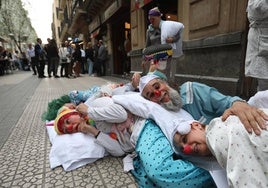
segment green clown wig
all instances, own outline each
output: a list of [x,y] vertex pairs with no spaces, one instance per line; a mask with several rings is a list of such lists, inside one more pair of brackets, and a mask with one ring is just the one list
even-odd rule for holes
[[70,103],[71,102],[69,97],[68,95],[64,95],[60,97],[60,98],[52,100],[52,101],[48,103],[48,106],[47,111],[42,114],[42,120],[45,121],[47,120],[50,121],[55,119],[57,115],[58,110],[66,103]]

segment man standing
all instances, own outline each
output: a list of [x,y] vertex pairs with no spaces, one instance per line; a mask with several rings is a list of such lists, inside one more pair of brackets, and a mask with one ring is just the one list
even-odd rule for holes
[[172,59],[167,63],[167,67],[165,71],[168,81],[174,81],[174,76],[176,68],[176,63],[178,63],[179,59],[183,54],[182,47],[182,34],[184,27],[183,23],[172,21],[165,21],[161,19],[162,15],[157,6],[156,8],[151,9],[148,14],[148,18],[151,24],[148,27],[146,35],[146,47],[153,45],[160,44],[169,44],[172,46],[173,54]]
[[50,79],[51,75],[51,65],[52,67],[51,63],[51,59],[49,51],[49,49],[51,45],[51,39],[49,38],[47,38],[47,44],[44,45],[44,51],[46,52],[47,64],[47,73]]
[[105,76],[106,74],[106,62],[108,53],[106,47],[104,45],[102,40],[99,40],[98,58],[97,61],[98,59],[98,66],[100,66],[100,76]]
[[83,44],[80,44],[81,58],[81,73],[84,74],[87,72],[86,61],[86,54],[84,49],[83,48]]
[[33,43],[29,43],[28,45],[27,54],[30,60],[30,62],[33,72],[34,72],[33,75],[37,75],[38,70],[38,66],[37,59],[35,56],[35,49],[32,44]]
[[45,52],[42,45],[42,41],[41,38],[37,38],[37,42],[35,46],[35,54],[38,67],[38,77],[41,78],[45,78],[46,76],[44,75],[45,61]]
[[49,42],[46,46],[46,48],[45,48],[48,60],[48,73],[49,79],[51,76],[51,72],[52,72],[54,77],[57,78],[59,78],[58,74],[57,74],[59,62],[59,57],[57,45],[55,39],[50,39],[52,40],[48,40]]

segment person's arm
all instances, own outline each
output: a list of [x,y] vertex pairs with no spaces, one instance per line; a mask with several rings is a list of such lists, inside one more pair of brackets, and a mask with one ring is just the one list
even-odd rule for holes
[[91,118],[96,121],[100,120],[104,120],[111,123],[119,123],[124,122],[127,118],[127,113],[125,109],[120,105],[116,104],[112,104],[106,107],[99,108],[95,108],[89,107],[88,109],[88,113],[90,117]]
[[146,43],[145,47],[147,47],[151,45],[150,37],[149,34],[149,30],[147,28],[146,37]]
[[141,74],[137,72],[135,72],[132,77],[132,78],[131,82],[127,83],[124,85],[126,89],[125,88],[126,93],[128,91],[134,91],[138,90],[139,81],[141,76]]
[[180,30],[172,37],[168,37],[166,40],[167,43],[173,43],[177,42],[180,38],[180,36],[181,30]]
[[107,152],[113,156],[122,156],[126,153],[121,149],[119,142],[116,140],[112,138],[108,135],[102,132],[95,127],[90,125],[87,125],[86,122],[82,122],[79,127],[79,131],[86,134],[91,134],[96,138],[96,142],[100,145],[104,147]]
[[[202,115],[201,113],[198,118],[194,116],[191,111],[195,111],[197,110],[190,107],[196,108],[196,106],[200,106],[202,113],[210,114],[210,118],[207,123],[213,118],[222,116],[222,120],[225,121],[229,115],[237,115],[241,121],[244,125],[248,132],[252,132],[252,129],[258,136],[260,133],[260,128],[265,130],[265,121],[263,120],[268,120],[268,116],[260,110],[247,104],[246,102],[239,97],[235,96],[233,97],[224,95],[214,88],[201,83],[193,82],[185,82],[181,87],[181,96],[184,96],[184,105],[186,109],[195,119],[199,120]],[[194,100],[190,97],[186,98],[187,94],[189,96],[195,96]],[[191,105],[192,101],[196,103],[195,105]],[[193,95],[189,95],[190,92]]]
[[104,121],[112,123],[119,123],[124,122],[127,118],[127,113],[125,109],[120,105],[116,104],[111,104],[107,106],[101,107],[94,107],[88,106],[82,103],[75,108],[79,111],[79,112],[85,115],[89,115],[90,119],[92,119],[95,121]]
[[[162,22],[162,26],[161,29],[162,29],[163,26],[163,32],[162,30],[160,31],[164,33],[163,34],[163,36],[167,36],[162,39],[163,41],[164,39],[166,43],[174,43],[178,42],[181,37],[181,34],[184,28],[184,25],[182,23],[173,21],[169,21],[165,22],[166,21]],[[162,34],[161,35],[162,37]]]
[[234,97],[226,96],[217,91],[216,89],[207,85],[195,82],[186,82],[180,86],[180,94],[182,101],[183,104],[183,108],[193,116],[195,120],[200,120],[201,117],[205,117],[206,121],[201,121],[201,123],[203,123],[208,124],[213,118],[221,116],[224,112],[224,111],[230,107],[235,100],[243,100],[238,97]]
[[252,129],[253,130],[255,134],[260,135],[261,133],[261,129],[265,130],[267,129],[266,127],[265,120],[268,121],[268,115],[267,115],[261,110],[249,105],[245,102],[239,101],[235,101],[230,108],[227,109],[222,116],[222,120],[225,121],[230,115],[234,115],[238,116],[240,120],[243,124],[249,133],[252,133]]
[[103,146],[107,152],[111,154],[113,156],[121,156],[125,155],[125,152],[122,150],[120,145],[118,141],[112,138],[108,135],[104,133],[100,132],[96,139],[97,139],[97,143]]

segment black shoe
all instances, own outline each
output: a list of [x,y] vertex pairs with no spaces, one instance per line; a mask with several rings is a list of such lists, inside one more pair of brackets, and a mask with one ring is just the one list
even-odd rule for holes
[[36,75],[36,73],[33,73],[33,75]]
[[48,75],[49,78],[51,78],[51,75]]
[[57,75],[53,76],[56,78],[61,78]]

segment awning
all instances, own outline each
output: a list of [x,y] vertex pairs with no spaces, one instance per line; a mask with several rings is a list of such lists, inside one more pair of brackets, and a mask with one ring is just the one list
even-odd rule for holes
[[100,28],[91,33],[91,38],[94,38],[99,34]]
[[138,9],[142,8],[144,6],[152,1],[153,0],[136,0],[135,3],[135,8]]

